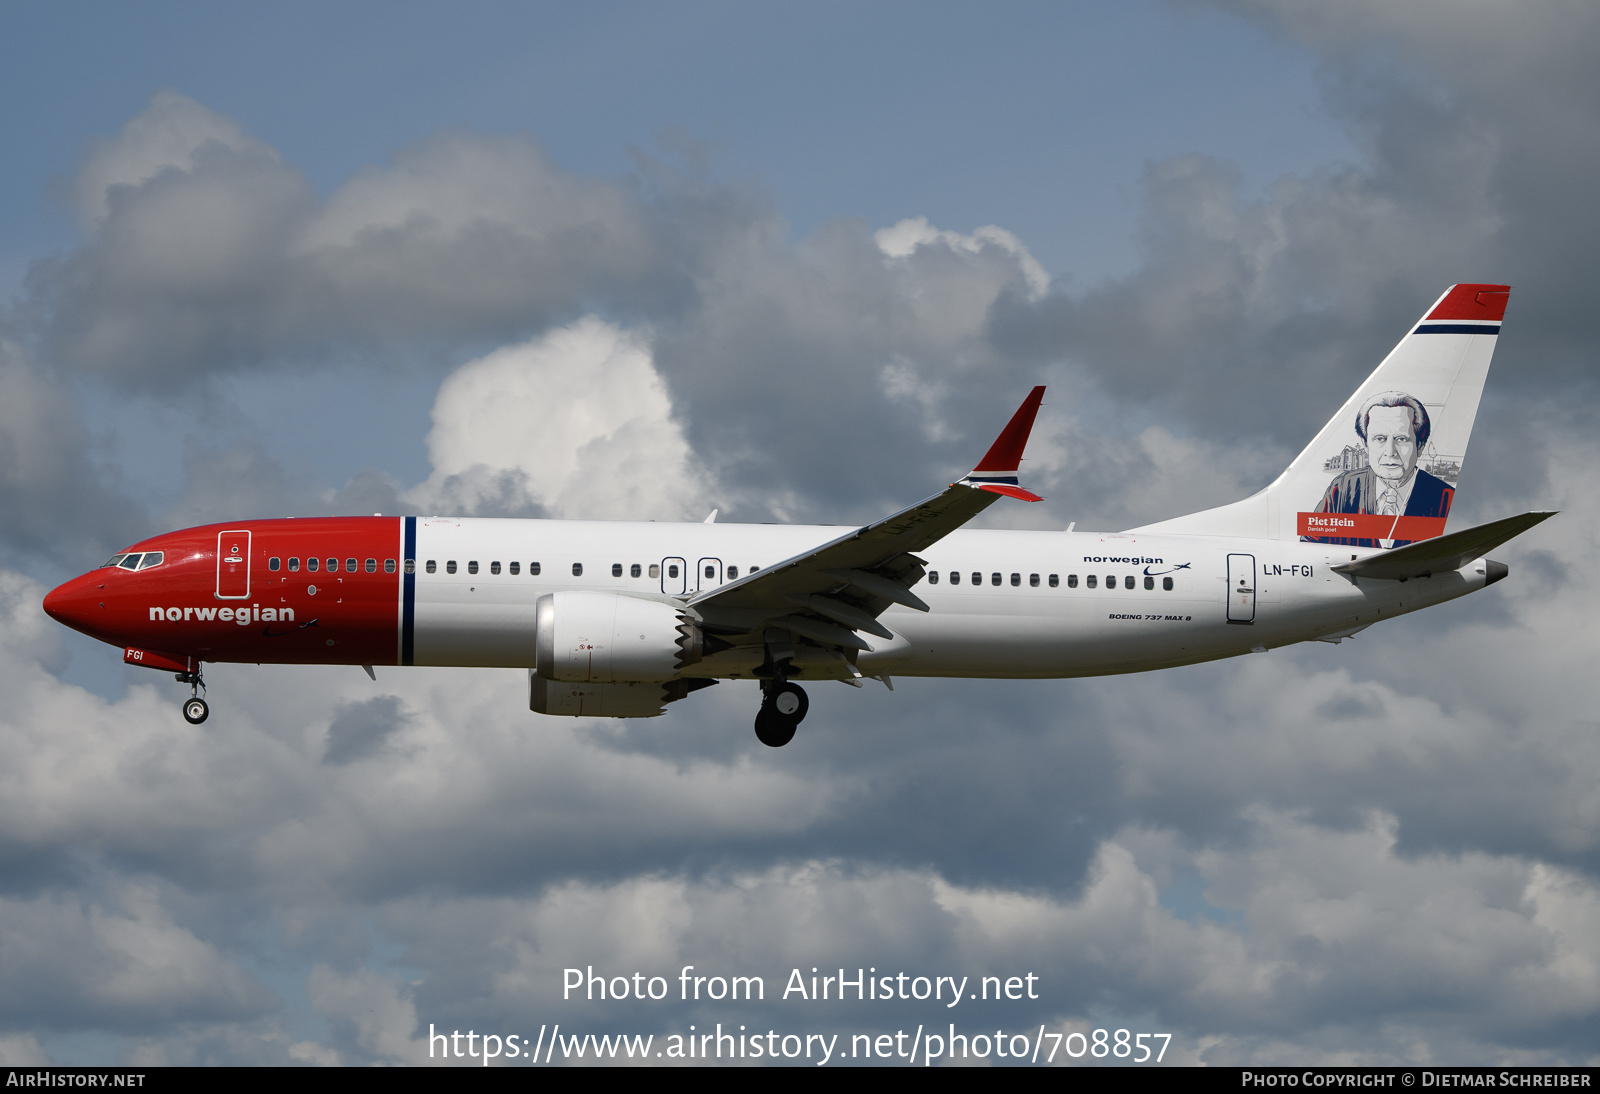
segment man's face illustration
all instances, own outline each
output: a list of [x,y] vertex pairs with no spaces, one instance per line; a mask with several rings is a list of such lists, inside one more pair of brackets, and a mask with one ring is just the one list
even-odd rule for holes
[[1417,450],[1411,409],[1403,407],[1376,407],[1369,411],[1366,442],[1369,463],[1378,478],[1391,486],[1401,486],[1411,477],[1417,460]]

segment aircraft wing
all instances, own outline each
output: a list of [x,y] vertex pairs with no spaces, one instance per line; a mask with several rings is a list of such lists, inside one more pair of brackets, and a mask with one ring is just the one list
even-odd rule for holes
[[1454,533],[1418,542],[1331,567],[1337,572],[1353,577],[1403,580],[1453,571],[1554,515],[1554,511],[1536,511],[1504,519]]
[[687,604],[701,615],[708,632],[734,636],[774,627],[826,647],[847,650],[868,650],[872,647],[855,632],[862,631],[885,639],[894,637],[876,618],[893,602],[925,612],[929,607],[910,590],[925,574],[924,562],[914,555],[972,519],[1002,495],[1029,501],[1043,500],[1017,485],[1017,470],[1045,388],[1035,387],[977,467],[965,478],[922,502],[815,548],[690,599]]

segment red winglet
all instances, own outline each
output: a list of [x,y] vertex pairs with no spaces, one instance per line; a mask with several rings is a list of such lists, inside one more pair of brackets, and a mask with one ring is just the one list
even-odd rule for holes
[[989,483],[985,484],[977,484],[975,489],[984,490],[1016,498],[1029,502],[1041,502],[1043,498],[1021,487],[1007,484]]
[[1036,386],[1022,404],[976,468],[974,472],[1015,472],[1020,466],[1021,459],[1045,390],[1044,386]]
[[1487,284],[1459,284],[1452,287],[1441,301],[1426,317],[1426,321],[1461,320],[1502,321],[1509,297],[1510,286]]

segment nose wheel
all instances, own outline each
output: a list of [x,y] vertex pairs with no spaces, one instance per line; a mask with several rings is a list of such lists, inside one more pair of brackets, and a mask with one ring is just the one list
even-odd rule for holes
[[197,725],[205,722],[209,714],[209,707],[205,699],[200,697],[200,693],[205,687],[202,676],[197,667],[195,672],[187,672],[175,674],[175,678],[179,683],[191,683],[191,697],[182,704],[182,712],[185,719],[190,724]]
[[755,732],[761,742],[770,747],[782,747],[792,740],[798,726],[808,712],[809,700],[803,689],[792,683],[780,680],[763,687],[764,698],[755,720]]

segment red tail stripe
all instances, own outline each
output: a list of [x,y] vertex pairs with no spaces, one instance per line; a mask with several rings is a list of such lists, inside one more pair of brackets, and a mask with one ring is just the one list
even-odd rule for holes
[[1427,317],[1428,321],[1449,320],[1469,320],[1502,321],[1509,297],[1510,286],[1487,284],[1459,284],[1451,288],[1444,298]]
[[1014,471],[1020,467],[1020,462],[1045,390],[1044,386],[1036,386],[1024,401],[987,453],[974,470],[979,472]]

